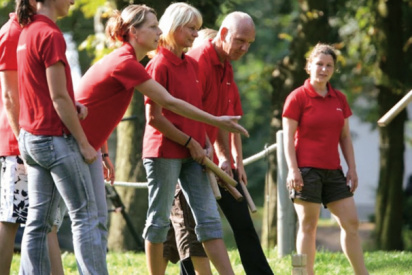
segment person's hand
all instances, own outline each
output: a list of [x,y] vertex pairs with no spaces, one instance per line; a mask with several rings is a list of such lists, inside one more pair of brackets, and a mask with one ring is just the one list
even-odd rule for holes
[[356,169],[350,169],[349,167],[346,177],[346,182],[347,184],[350,188],[350,192],[354,193],[358,186],[358,178],[357,174]]
[[211,160],[213,160],[213,146],[210,146],[210,144],[206,144],[206,146],[204,150],[207,157]]
[[115,179],[115,172],[114,165],[113,165],[109,156],[104,156],[102,159],[103,166],[103,170],[104,178],[106,181],[110,181],[110,184],[113,186]]
[[83,157],[83,159],[87,164],[91,164],[92,163],[96,160],[97,156],[97,151],[88,143],[87,143],[83,145],[79,144],[80,151]]
[[219,121],[219,126],[226,130],[234,133],[238,133],[242,134],[247,137],[249,137],[249,135],[248,131],[238,124],[238,120],[242,117],[240,116],[221,116],[219,117],[220,123]]
[[207,156],[204,150],[200,144],[194,139],[192,138],[186,147],[188,148],[191,156],[195,161],[201,164],[203,164],[203,159]]
[[246,186],[248,184],[246,171],[245,170],[243,165],[240,165],[237,167],[238,177],[239,182],[243,182]]
[[233,178],[233,172],[232,174],[231,164],[229,160],[221,160],[223,161],[219,161],[219,167],[226,173],[231,177]]
[[84,105],[76,101],[75,103],[78,115],[78,117],[80,120],[84,120],[87,117],[88,113],[88,108]]
[[287,187],[290,189],[294,189],[297,191],[301,191],[304,184],[303,185],[303,180],[300,172],[299,169],[293,170],[295,169],[289,169],[287,180]]

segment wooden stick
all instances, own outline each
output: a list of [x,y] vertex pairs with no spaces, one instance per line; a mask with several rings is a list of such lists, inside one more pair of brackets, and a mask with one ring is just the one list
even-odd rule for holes
[[396,104],[383,116],[377,122],[380,127],[383,127],[388,125],[412,100],[412,90],[411,90]]
[[216,179],[215,175],[210,169],[206,169],[207,176],[209,180],[212,190],[216,200],[217,200],[221,199],[221,195]]
[[240,184],[244,193],[246,200],[251,212],[253,213],[257,212],[257,209],[249,192],[244,182],[242,181],[240,181]]
[[212,161],[208,158],[204,158],[203,164],[211,170],[222,180],[232,186],[236,186],[237,184],[238,183],[221,169]]
[[223,181],[221,181],[221,186],[227,190],[238,202],[243,201],[244,197],[243,196],[236,188],[229,184]]

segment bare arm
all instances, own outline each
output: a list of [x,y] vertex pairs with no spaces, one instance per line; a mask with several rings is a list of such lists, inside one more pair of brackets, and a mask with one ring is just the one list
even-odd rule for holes
[[113,185],[115,180],[115,171],[114,166],[111,161],[109,154],[108,144],[107,141],[102,145],[101,149],[103,166],[103,172],[105,180],[110,181],[111,185]]
[[246,172],[244,168],[243,161],[243,150],[241,136],[238,134],[233,134],[235,133],[231,134],[232,148],[232,153],[238,173],[239,181],[242,181],[246,186],[247,184],[247,177]]
[[155,102],[164,108],[183,116],[215,126],[221,128],[226,129],[229,131],[241,133],[245,135],[245,136],[249,136],[247,131],[241,126],[236,121],[241,118],[238,116],[233,117],[227,116],[216,117],[208,113],[203,111],[184,101],[176,98],[172,96],[158,83],[152,79],[150,79],[139,85],[134,87],[139,91],[150,98]]
[[[166,137],[171,140],[179,144],[184,146],[189,139],[191,137],[177,128],[162,114],[162,107],[155,103],[151,103],[146,105],[146,119],[149,125],[150,125],[162,133]],[[194,160],[202,164],[203,162],[203,158],[207,156],[204,150],[198,142],[192,138],[191,138],[189,143],[185,146],[189,149],[191,155]]]
[[348,166],[347,177],[347,182],[348,186],[350,183],[351,192],[355,192],[355,191],[358,186],[358,178],[357,174],[355,161],[354,152],[352,141],[350,133],[349,122],[349,121],[346,117],[344,124],[341,134],[339,143],[344,157],[346,162]]
[[12,130],[17,140],[19,133],[20,128],[19,125],[19,112],[20,108],[19,99],[18,84],[18,80],[17,71],[0,71],[0,81],[2,89],[2,98],[6,112],[7,117]]
[[298,168],[295,146],[294,142],[295,140],[295,134],[298,126],[298,122],[292,119],[284,117],[283,120],[283,126],[284,146],[285,156],[288,167],[288,171],[287,184],[289,188],[293,188],[298,191],[302,189],[303,183],[302,177]]
[[97,153],[96,151],[89,143],[80,123],[76,109],[72,101],[66,88],[66,78],[63,62],[57,62],[46,69],[46,75],[51,98],[53,102],[53,105],[58,115],[62,121],[69,130],[78,143],[81,153],[87,163],[92,163],[96,159]]

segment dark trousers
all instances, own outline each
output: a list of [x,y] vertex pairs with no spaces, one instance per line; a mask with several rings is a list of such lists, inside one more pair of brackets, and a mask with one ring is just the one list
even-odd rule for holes
[[[247,203],[245,199],[240,202],[236,201],[231,194],[219,186],[222,197],[218,202],[221,209],[228,221],[232,229],[237,246],[240,255],[241,261],[247,275],[258,275],[273,274],[261,246],[260,241],[251,218]],[[235,188],[243,195],[245,195],[239,183]],[[234,171],[235,180],[238,180],[236,171]]]
[[[260,241],[251,218],[246,199],[241,202],[236,201],[230,193],[223,188],[219,186],[222,197],[218,202],[221,209],[225,215],[232,229],[243,267],[247,275],[274,275],[268,263],[265,255],[260,244]],[[189,258],[180,262],[181,270],[180,275],[194,275],[195,273],[191,260]],[[244,193],[239,183],[236,187],[239,192],[244,196]],[[238,180],[236,171],[234,171],[235,180]]]

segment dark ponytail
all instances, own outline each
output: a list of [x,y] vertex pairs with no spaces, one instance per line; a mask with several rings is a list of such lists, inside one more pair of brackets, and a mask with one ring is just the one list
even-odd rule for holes
[[23,26],[27,25],[31,20],[31,16],[35,14],[36,12],[36,8],[32,6],[31,5],[29,0],[16,0],[16,12],[19,24]]

